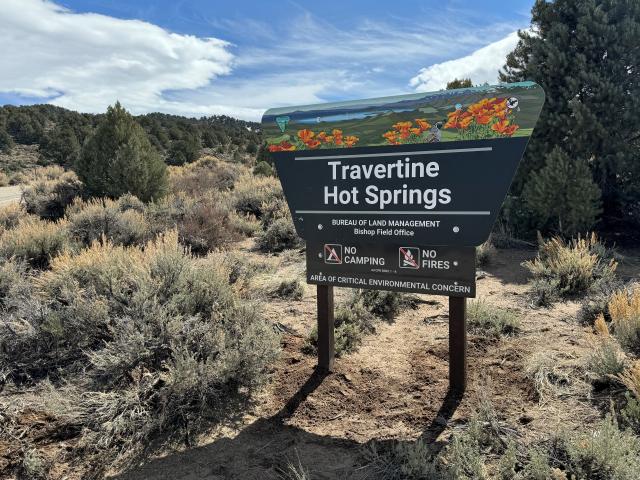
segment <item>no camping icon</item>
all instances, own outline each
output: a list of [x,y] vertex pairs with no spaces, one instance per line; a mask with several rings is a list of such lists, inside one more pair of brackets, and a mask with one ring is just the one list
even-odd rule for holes
[[343,253],[342,252],[342,245],[338,244],[324,244],[324,262],[328,264],[342,264]]

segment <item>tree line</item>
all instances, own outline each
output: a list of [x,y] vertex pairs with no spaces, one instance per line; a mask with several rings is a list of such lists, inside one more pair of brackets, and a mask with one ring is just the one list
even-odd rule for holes
[[[253,155],[257,153],[261,140],[257,123],[240,120],[225,116],[214,116],[197,118],[190,118],[158,113],[134,116],[135,122],[142,127],[152,145],[168,165],[180,165],[194,161],[199,155],[202,148],[210,148],[220,153],[232,153],[236,151]],[[107,114],[94,114],[80,113],[51,105],[16,106],[7,105],[0,108],[0,150],[8,153],[14,144],[39,145],[39,153],[50,162],[71,168],[79,158],[82,147],[104,119]]]

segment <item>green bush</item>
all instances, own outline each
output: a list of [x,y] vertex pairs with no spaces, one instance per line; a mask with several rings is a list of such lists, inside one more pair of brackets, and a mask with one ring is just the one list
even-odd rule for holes
[[106,114],[94,133],[85,143],[75,167],[78,175],[85,185],[87,194],[91,196],[117,198],[127,193],[131,193],[144,201],[160,198],[165,195],[167,188],[167,177],[166,166],[156,149],[151,144],[144,130],[120,104],[116,103],[113,107],[109,107]]
[[46,178],[37,180],[25,188],[22,194],[22,201],[27,212],[48,219],[57,219],[63,216],[66,208],[72,203],[75,198],[81,194],[84,187],[74,172],[65,172],[54,178]]
[[567,243],[557,236],[546,241],[539,237],[539,250],[537,258],[532,261],[528,261],[523,264],[533,275],[533,294],[538,304],[543,305],[551,301],[556,297],[563,297],[585,293],[599,286],[614,280],[617,264],[613,258],[607,259],[602,254],[607,251],[594,233],[584,238],[579,237]]
[[71,247],[71,242],[66,221],[51,222],[32,217],[26,217],[19,222],[17,226],[10,230],[5,231],[0,237],[0,258],[9,259],[13,258],[25,261],[35,268],[46,268],[52,259]]
[[[374,332],[375,328],[376,318],[364,305],[361,300],[356,300],[354,297],[350,302],[337,308],[334,317],[334,344],[335,354],[339,357],[356,350],[361,344],[365,336]],[[314,349],[317,345],[318,335],[316,326],[309,335],[308,342],[310,349]]]
[[489,304],[483,300],[474,300],[469,303],[467,311],[467,317],[470,330],[492,337],[497,337],[518,333],[520,322],[519,316],[515,312]]
[[356,303],[361,300],[364,307],[374,315],[388,320],[392,320],[399,313],[406,308],[415,306],[415,298],[411,295],[400,292],[396,292],[379,290],[356,290],[352,303]]
[[253,174],[257,176],[274,176],[275,174],[273,167],[268,163],[264,161],[259,161],[256,165],[253,170]]

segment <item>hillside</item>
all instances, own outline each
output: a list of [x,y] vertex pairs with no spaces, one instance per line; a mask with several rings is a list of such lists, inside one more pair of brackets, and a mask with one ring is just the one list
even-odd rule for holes
[[[82,146],[103,118],[104,114],[91,114],[81,113],[50,105],[14,106],[6,105],[0,108],[0,178],[5,175],[5,181],[14,184],[25,182],[20,175],[37,166],[58,165],[68,168],[72,167],[80,152]],[[240,120],[225,116],[190,118],[158,113],[135,116],[136,121],[143,127],[153,145],[161,154],[168,165],[180,165],[194,161],[200,156],[202,149],[230,159],[235,155],[238,160],[243,156],[256,154],[261,143],[259,124]]]

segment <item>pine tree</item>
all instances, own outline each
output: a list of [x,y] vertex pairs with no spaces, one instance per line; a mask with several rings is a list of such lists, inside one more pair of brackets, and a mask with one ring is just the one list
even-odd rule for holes
[[77,173],[85,185],[87,193],[92,196],[105,196],[115,198],[127,193],[133,194],[145,202],[160,197],[166,192],[167,180],[166,167],[159,154],[152,146],[144,130],[120,104],[116,103],[113,107],[109,107],[105,116],[94,134],[87,140],[76,166]]
[[447,83],[446,88],[446,90],[456,89],[463,88],[468,88],[473,86],[472,82],[470,78],[459,79],[455,78],[455,79]]
[[533,173],[545,168],[552,170],[554,166],[545,164],[554,148],[560,145],[571,160],[589,169],[602,194],[603,221],[610,225],[617,219],[628,218],[633,205],[638,203],[637,183],[640,176],[640,164],[637,151],[640,145],[640,69],[640,3],[636,0],[536,0],[532,13],[532,32],[521,32],[518,46],[507,58],[506,64],[500,76],[502,81],[534,80],[546,91],[546,103],[511,191],[517,196],[534,177]]
[[551,230],[561,234],[570,236],[591,229],[601,211],[600,204],[600,191],[598,187],[593,181],[590,169],[586,162],[582,160],[573,160],[558,146],[545,158],[545,166],[538,171],[532,173],[530,180],[526,185],[523,194],[524,201],[530,217],[540,229]]

